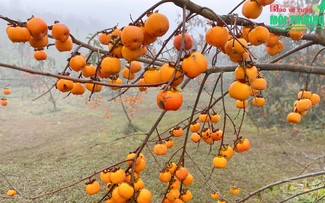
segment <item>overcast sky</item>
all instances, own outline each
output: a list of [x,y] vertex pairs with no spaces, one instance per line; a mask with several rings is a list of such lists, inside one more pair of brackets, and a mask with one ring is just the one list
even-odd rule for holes
[[[78,18],[89,18],[98,19],[99,22],[107,23],[107,26],[115,25],[117,23],[124,25],[129,22],[129,15],[132,15],[133,18],[137,18],[141,13],[158,1],[150,0],[87,0],[83,1],[79,0],[0,0],[0,7],[5,8],[14,8],[24,10],[30,14],[25,18],[29,18],[32,14],[53,13],[63,17],[70,15],[72,15]],[[227,14],[229,11],[242,0],[193,0],[194,3],[209,7],[220,14]],[[180,9],[175,7],[173,3],[167,3],[166,5],[159,7],[160,12],[170,15],[170,20],[176,19],[177,13],[181,13]],[[15,18],[15,13],[6,13],[0,13],[0,14]],[[240,7],[237,13],[241,13]]]

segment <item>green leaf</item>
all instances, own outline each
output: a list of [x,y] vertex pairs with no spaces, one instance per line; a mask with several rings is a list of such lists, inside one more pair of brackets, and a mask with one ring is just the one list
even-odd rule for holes
[[320,10],[317,5],[313,5],[312,8],[313,11],[318,15]]
[[287,190],[290,191],[291,191],[291,184],[288,184]]

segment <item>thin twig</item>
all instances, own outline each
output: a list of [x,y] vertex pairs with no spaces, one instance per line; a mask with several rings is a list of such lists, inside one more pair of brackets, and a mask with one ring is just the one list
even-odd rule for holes
[[320,171],[312,173],[311,173],[299,176],[292,177],[287,179],[275,182],[267,185],[253,192],[252,192],[242,199],[237,201],[237,203],[241,203],[246,201],[255,195],[256,195],[265,190],[272,187],[289,182],[296,180],[303,179],[311,177],[325,175],[325,171]]

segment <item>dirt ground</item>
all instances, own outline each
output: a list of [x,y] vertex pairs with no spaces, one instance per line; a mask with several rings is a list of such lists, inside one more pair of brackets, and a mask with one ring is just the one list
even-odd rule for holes
[[[13,98],[7,108],[0,108],[0,177],[0,202],[29,202],[28,197],[36,196],[71,183],[91,174],[95,171],[121,160],[139,145],[143,136],[160,112],[153,104],[139,105],[139,112],[149,111],[150,114],[137,113],[133,123],[140,128],[137,133],[130,136],[126,135],[127,121],[118,104],[109,107],[113,118],[105,118],[104,104],[94,109],[85,104],[85,98],[68,99],[58,99],[59,111],[53,113],[51,105],[45,98],[34,102],[28,99]],[[237,155],[229,161],[229,167],[223,171],[215,171],[212,176],[211,184],[228,199],[233,201],[269,183],[304,173],[308,173],[319,170],[324,170],[324,158],[313,163],[313,159],[325,155],[325,139],[323,130],[315,131],[311,128],[305,128],[297,126],[285,129],[274,128],[270,129],[257,128],[248,121],[243,127],[242,135],[250,139],[252,147],[249,152]],[[32,202],[97,202],[101,196],[89,197],[84,192],[84,182],[58,193],[38,199]],[[164,188],[162,184],[157,184],[157,176],[160,169],[146,148],[145,152],[148,160],[147,168],[143,174],[147,187],[152,189],[154,196],[153,202],[157,202]],[[209,153],[210,148],[202,143],[198,146],[189,142],[189,153],[195,162],[209,175],[211,168],[211,162],[217,147],[213,145],[212,152]],[[193,186],[192,191],[193,195],[202,197],[191,202],[213,202],[209,197],[208,189],[202,189],[200,181],[205,178],[197,169],[193,161],[187,161],[189,167],[197,181]],[[276,200],[292,193],[292,191],[284,191],[280,188],[269,191],[262,195],[262,202],[270,202],[270,198]],[[4,194],[10,185],[16,188],[21,194],[14,199],[3,198]],[[242,191],[239,197],[234,197],[229,194],[229,188],[234,184],[238,185]],[[179,119],[174,112],[170,114],[161,127],[162,129]],[[305,182],[301,181],[292,184],[298,188],[304,186]],[[176,146],[182,144],[182,137],[176,141]],[[165,159],[158,158],[161,165]],[[231,137],[225,141],[230,143],[233,138]],[[184,110],[181,115],[187,115]],[[311,183],[316,180],[312,179]]]

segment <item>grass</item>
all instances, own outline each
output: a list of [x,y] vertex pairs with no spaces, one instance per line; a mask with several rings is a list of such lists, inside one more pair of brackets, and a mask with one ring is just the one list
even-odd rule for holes
[[[108,105],[104,94],[101,105],[94,109],[85,104],[86,97],[69,97],[63,100],[61,95],[56,93],[59,111],[53,112],[48,100],[44,97],[34,102],[29,98],[11,97],[9,105],[5,108],[0,108],[0,119],[1,123],[0,136],[0,175],[4,175],[11,185],[19,191],[20,195],[12,199],[0,197],[0,203],[19,202],[31,202],[22,197],[30,197],[44,193],[74,182],[99,170],[124,159],[128,152],[134,151],[141,143],[145,134],[150,128],[158,117],[161,111],[156,107],[154,95],[156,90],[150,90],[149,94],[142,94],[144,103],[137,105],[138,110],[131,124],[129,124],[118,102]],[[285,129],[279,129],[275,126],[270,129],[259,128],[259,133],[254,125],[247,119],[240,134],[250,139],[251,143],[251,151],[233,156],[225,170],[213,170],[210,181],[206,185],[202,185],[211,172],[212,166],[212,160],[218,149],[218,145],[214,144],[211,148],[202,141],[199,145],[188,142],[188,155],[185,160],[185,164],[193,175],[196,183],[189,187],[195,198],[192,202],[213,202],[209,196],[211,189],[216,189],[227,199],[232,202],[267,184],[299,174],[307,163],[313,158],[324,154],[324,148],[325,140],[321,131],[315,131],[311,128],[305,129],[298,126]],[[185,137],[175,139],[176,144],[168,153],[166,157],[156,157],[159,166],[146,147],[144,151],[148,166],[141,176],[145,182],[145,186],[153,192],[153,202],[158,202],[166,189],[164,184],[159,183],[158,176],[161,167],[178,148],[182,146]],[[55,194],[38,199],[34,202],[97,202],[106,191],[102,190],[98,195],[90,197],[84,193],[84,182],[73,187]],[[168,112],[158,127],[159,132],[163,132],[171,126],[190,115],[190,110],[184,106],[179,112]],[[261,194],[262,202],[276,202],[288,196],[291,191],[287,191],[284,187],[279,187]],[[5,194],[6,190],[10,187],[5,178],[0,177],[0,194]],[[238,197],[231,196],[228,189],[235,184],[241,188],[241,192]],[[227,127],[225,143],[232,143],[234,138],[232,127]],[[190,91],[184,91],[186,103],[193,104],[195,96]],[[319,170],[322,165],[312,164],[306,172]],[[229,112],[233,117],[237,114],[236,109],[230,108]],[[199,108],[203,107],[207,100],[203,99],[200,103]],[[155,141],[150,139],[149,147],[151,150]],[[112,115],[111,119],[104,116],[107,111]],[[232,106],[234,102],[227,99],[227,105]],[[176,154],[174,161],[178,161],[179,154]],[[259,202],[259,199],[252,200],[248,202]],[[105,105],[109,110],[103,110]],[[300,181],[292,184],[299,185]]]

